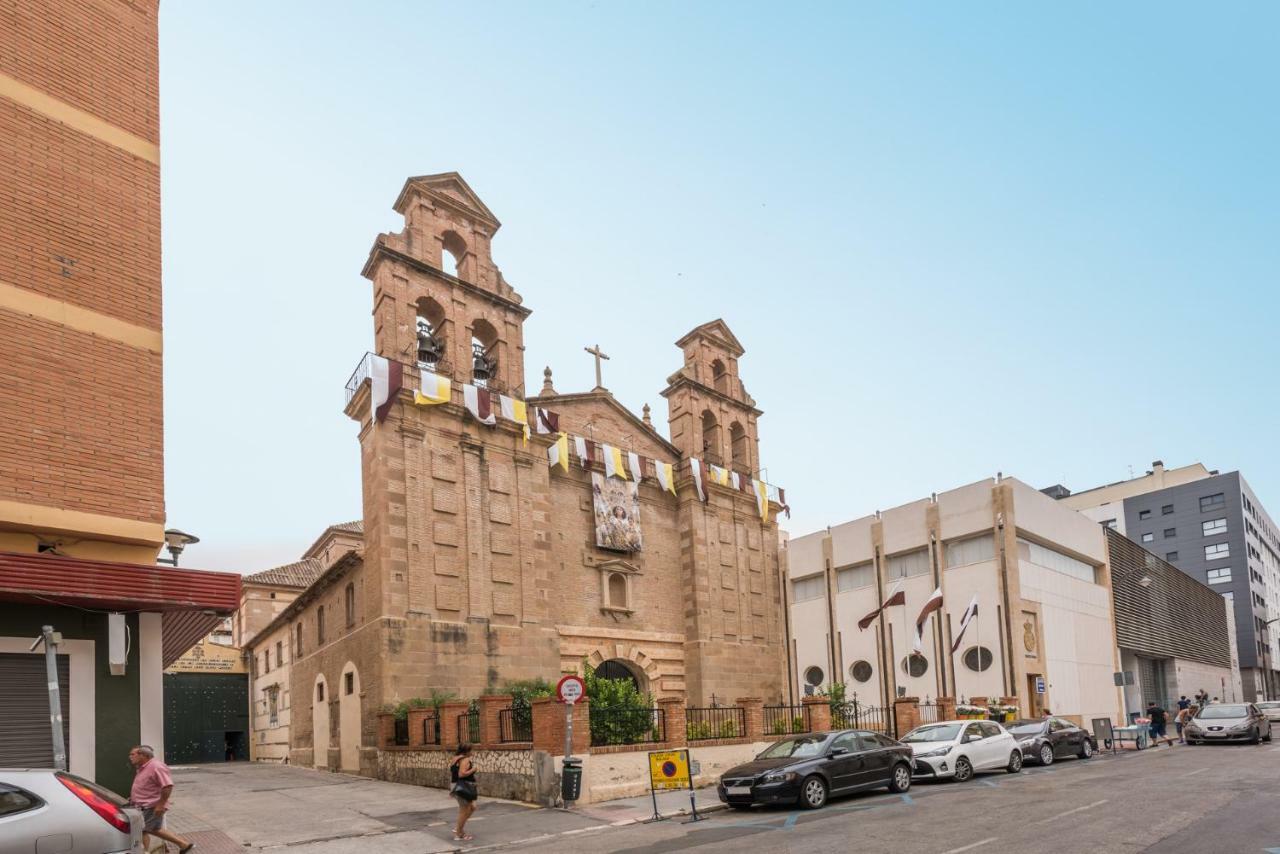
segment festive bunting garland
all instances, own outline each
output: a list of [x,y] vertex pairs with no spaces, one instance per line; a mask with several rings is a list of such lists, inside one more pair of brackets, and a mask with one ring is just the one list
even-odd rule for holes
[[[638,483],[651,476],[663,491],[676,495],[675,465],[559,430],[559,414],[471,384],[463,384],[463,406],[470,416],[485,426],[495,426],[497,422],[493,397],[498,397],[496,410],[503,419],[521,425],[526,447],[532,432],[555,436],[547,452],[549,466],[568,472],[570,441],[583,470],[600,462],[606,475]],[[790,509],[783,489],[732,470],[694,458],[689,458],[690,473],[700,502],[707,503],[708,497],[704,476],[717,485],[754,497],[763,522],[768,520],[770,500],[775,500],[790,519]],[[403,386],[401,363],[374,355],[371,370],[372,383],[371,406],[373,418],[379,422],[385,418],[392,402]],[[420,370],[420,388],[414,391],[414,404],[427,406],[448,403],[452,398],[452,381],[424,368]]]

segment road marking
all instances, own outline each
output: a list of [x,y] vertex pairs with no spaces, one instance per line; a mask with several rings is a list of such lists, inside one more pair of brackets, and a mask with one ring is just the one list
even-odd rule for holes
[[1055,820],[1093,808],[1108,802],[1108,799],[1103,799],[1090,804],[1083,806],[1043,819],[1033,822],[1033,824],[1047,823]]
[[783,829],[790,829],[794,827],[798,820],[800,813],[790,813],[782,826]]
[[979,780],[979,784],[982,785],[993,788],[998,787],[997,783],[991,780]]
[[1188,772],[1182,775],[1183,777],[1192,776],[1201,773],[1205,771],[1210,770],[1208,767],[1204,767]]
[[998,837],[992,837],[961,847],[952,849],[942,854],[959,854],[962,852],[968,851],[983,845],[996,841]]
[[900,796],[902,803],[906,805],[914,805],[915,801],[909,794],[903,793]]

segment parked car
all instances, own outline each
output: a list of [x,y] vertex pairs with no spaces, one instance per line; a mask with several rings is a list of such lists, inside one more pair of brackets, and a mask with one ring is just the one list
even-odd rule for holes
[[756,804],[795,803],[805,808],[816,809],[826,804],[828,797],[886,785],[891,792],[906,792],[911,784],[912,752],[908,747],[882,734],[863,730],[840,730],[829,733],[816,733],[792,737],[776,742],[750,762],[731,768],[722,775],[717,790],[720,800],[733,808],[744,809]]
[[1267,701],[1255,703],[1258,709],[1270,722],[1275,723],[1280,722],[1280,701]]
[[112,854],[140,849],[143,823],[140,810],[124,806],[125,801],[114,793],[92,782],[66,772],[43,769],[0,769],[0,854],[29,854],[36,851],[56,851],[68,854]]
[[1014,737],[1022,751],[1025,759],[1037,762],[1045,766],[1051,765],[1056,759],[1074,755],[1082,759],[1089,759],[1097,749],[1093,738],[1087,731],[1063,718],[1050,717],[1042,719],[1021,719],[1008,722],[1005,726]]
[[1190,745],[1220,741],[1247,741],[1256,745],[1261,741],[1271,742],[1271,721],[1253,703],[1240,703],[1236,704],[1214,703],[1200,709],[1184,728],[1183,736]]
[[960,782],[970,780],[976,771],[1003,769],[1010,773],[1019,773],[1023,765],[1023,753],[1014,737],[998,723],[987,721],[957,720],[924,725],[916,728],[900,739],[914,751],[914,775],[919,778],[950,778]]

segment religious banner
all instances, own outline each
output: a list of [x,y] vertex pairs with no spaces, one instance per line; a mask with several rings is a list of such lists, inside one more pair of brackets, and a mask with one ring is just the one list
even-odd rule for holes
[[372,355],[370,365],[371,387],[371,404],[372,416],[375,421],[383,421],[403,384],[403,366],[397,361],[393,361],[379,355]]
[[677,495],[675,484],[674,471],[674,465],[656,460],[654,462],[655,474],[663,490],[668,491],[673,495]]
[[627,452],[627,456],[628,466],[634,481],[638,483],[641,482],[643,469],[641,458],[636,452]]
[[701,461],[695,458],[690,458],[690,467],[691,473],[699,500],[706,504],[707,497],[703,482]]
[[598,547],[614,551],[633,552],[642,550],[638,485],[633,481],[607,477],[598,472],[592,472],[594,514],[596,530],[596,543]]
[[448,377],[437,374],[426,369],[420,369],[420,389],[414,392],[414,402],[418,405],[434,405],[450,402],[452,384]]
[[464,403],[467,410],[476,420],[485,425],[492,426],[496,424],[496,419],[492,410],[492,399],[490,393],[486,390],[469,384],[464,386]]
[[567,434],[561,432],[556,440],[548,449],[548,457],[549,463],[552,468],[560,466],[566,473],[569,469],[568,438]]

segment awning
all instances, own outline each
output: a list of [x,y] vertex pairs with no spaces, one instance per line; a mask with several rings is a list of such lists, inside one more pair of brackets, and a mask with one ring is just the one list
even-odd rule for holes
[[137,612],[159,612],[163,614],[163,659],[166,667],[238,607],[241,589],[241,575],[162,566],[117,563],[46,554],[0,552],[0,601],[53,604],[104,611]]

